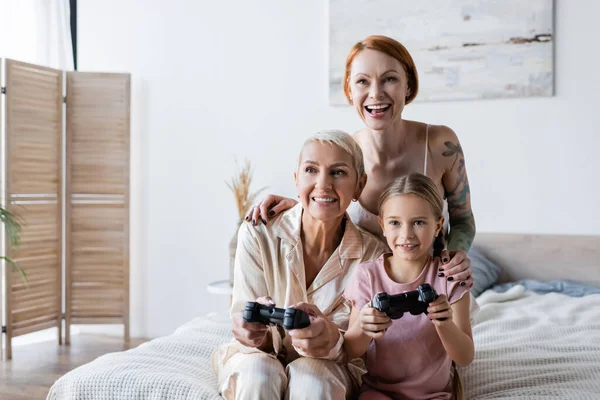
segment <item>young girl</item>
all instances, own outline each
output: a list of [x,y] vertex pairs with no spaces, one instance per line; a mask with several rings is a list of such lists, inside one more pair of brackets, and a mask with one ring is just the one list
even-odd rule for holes
[[[443,225],[443,201],[433,181],[424,175],[414,173],[392,181],[385,189],[379,201],[379,221],[388,244],[393,252],[359,265],[345,290],[345,296],[353,305],[349,328],[345,335],[344,348],[350,358],[360,357],[366,352],[367,372],[364,376],[360,399],[448,399],[460,397],[460,382],[453,368],[453,363],[460,366],[468,365],[474,357],[474,347],[471,331],[469,309],[469,290],[450,277],[446,279],[438,270],[441,265],[439,258],[430,257],[430,247]],[[429,283],[440,297],[429,305],[428,314],[413,315],[407,312],[399,319],[392,321],[386,314],[371,307],[370,302],[377,293],[397,294],[417,289],[422,283]]]

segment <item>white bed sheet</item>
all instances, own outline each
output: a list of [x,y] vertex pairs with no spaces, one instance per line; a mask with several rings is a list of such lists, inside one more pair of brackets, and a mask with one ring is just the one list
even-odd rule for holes
[[66,399],[75,400],[133,400],[137,399],[176,400],[221,399],[217,391],[217,381],[210,364],[210,356],[214,349],[232,339],[230,318],[224,315],[212,314],[206,317],[197,318],[183,325],[169,336],[158,338],[127,351],[107,354],[87,364],[73,370],[56,381],[47,396],[48,400]]
[[523,286],[516,286],[505,293],[497,293],[490,290],[484,293],[477,299],[480,308],[473,331],[476,352],[474,361],[467,367],[459,369],[465,389],[465,399],[600,399],[600,294],[577,298],[555,293],[539,295],[524,291]]
[[[522,286],[516,286],[505,293],[487,291],[478,298],[480,308],[473,331],[476,350],[475,358],[471,365],[460,370],[465,389],[465,399],[600,399],[600,294],[574,298],[559,294],[536,295],[525,291]],[[210,364],[210,355],[217,346],[231,340],[231,326],[228,317],[214,315],[194,320],[177,329],[172,335],[151,341],[129,351],[108,354],[74,370],[59,379],[48,393],[48,400],[71,399],[87,400],[142,399],[180,400],[195,399],[219,399],[215,377]]]

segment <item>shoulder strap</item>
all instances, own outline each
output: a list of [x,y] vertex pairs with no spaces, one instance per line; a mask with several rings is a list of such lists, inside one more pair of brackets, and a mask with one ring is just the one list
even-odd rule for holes
[[428,124],[427,123],[426,130],[426,140],[425,144],[424,171],[423,173],[426,177],[427,175],[427,170],[428,152],[428,133],[430,125]]

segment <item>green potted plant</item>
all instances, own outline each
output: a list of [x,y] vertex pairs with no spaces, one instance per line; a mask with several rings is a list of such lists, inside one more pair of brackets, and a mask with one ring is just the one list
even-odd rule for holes
[[[15,247],[19,245],[20,241],[20,237],[21,225],[19,224],[15,215],[10,212],[4,208],[0,206],[0,220],[4,226],[6,234],[11,246]],[[17,262],[8,257],[4,255],[0,255],[0,259],[4,260],[12,266],[13,270],[18,271],[24,281],[28,279],[25,271],[19,266]]]
[[230,182],[226,182],[227,185],[233,193],[235,200],[238,213],[238,219],[235,232],[229,244],[230,261],[229,270],[229,275],[230,285],[233,286],[233,275],[235,255],[237,244],[237,236],[240,224],[242,223],[258,194],[263,191],[266,187],[260,189],[253,193],[250,193],[250,186],[252,182],[252,170],[250,161],[246,160],[242,169],[240,170],[236,161],[236,171]]

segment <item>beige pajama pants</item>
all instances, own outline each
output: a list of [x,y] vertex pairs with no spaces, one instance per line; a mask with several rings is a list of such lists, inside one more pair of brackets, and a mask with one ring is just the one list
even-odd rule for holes
[[262,353],[237,353],[230,357],[223,365],[219,366],[217,375],[220,394],[226,399],[270,400],[287,399],[293,400],[308,399],[346,399],[357,395],[360,383],[359,378],[364,371],[352,364],[340,365],[332,361],[301,357],[293,361],[284,367],[281,362],[272,356]]

